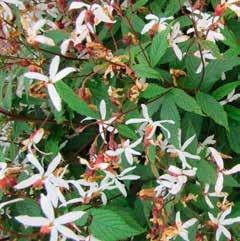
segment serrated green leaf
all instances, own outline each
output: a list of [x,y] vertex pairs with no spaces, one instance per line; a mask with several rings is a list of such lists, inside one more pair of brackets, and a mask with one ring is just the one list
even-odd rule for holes
[[145,78],[158,79],[162,79],[160,72],[146,65],[142,64],[138,64],[133,66],[133,69],[140,78],[142,77]]
[[222,106],[211,96],[205,93],[201,92],[199,92],[196,97],[197,97],[197,101],[198,103],[201,107],[203,112],[212,119],[218,124],[225,127],[227,129],[229,129],[227,115]]
[[[216,170],[213,164],[210,163],[202,159],[196,162],[197,172],[197,177],[199,180],[200,181],[204,183],[213,184],[213,186],[216,182],[217,175],[216,174]],[[207,171],[207,176],[206,173],[206,169]]]
[[180,89],[176,89],[176,88],[172,90],[171,93],[173,97],[173,99],[178,107],[179,107],[186,111],[190,112],[194,112],[194,113],[202,115],[202,112],[200,107],[194,98],[192,97],[182,90]]
[[97,117],[97,113],[91,110],[87,104],[87,103],[82,100],[75,94],[71,88],[62,81],[59,81],[55,84],[57,91],[62,99],[66,102],[71,109],[84,116],[88,116],[90,117],[95,118]]
[[236,88],[239,86],[240,86],[240,81],[233,81],[235,82],[228,83],[219,87],[219,88],[214,91],[213,91],[211,95],[217,100],[221,100],[222,98],[226,96]]
[[171,28],[167,28],[166,30],[160,32],[155,35],[152,41],[152,43],[150,47],[150,58],[152,66],[156,66],[159,61],[161,58],[166,52],[168,48],[168,43],[167,36],[169,33],[169,29]]
[[159,85],[152,83],[150,83],[146,89],[146,90],[141,93],[141,97],[145,98],[146,99],[150,99],[161,95],[167,91],[169,90],[165,88],[164,88]]
[[91,210],[92,219],[92,223],[90,225],[90,230],[91,232],[94,236],[102,241],[115,241],[124,240],[131,237],[138,235],[144,232],[144,230],[126,210],[125,212],[122,208],[117,210],[112,208],[98,208],[100,209],[95,209]]
[[137,137],[137,136],[134,130],[128,126],[122,124],[118,126],[118,132],[123,136],[127,138],[136,139]]

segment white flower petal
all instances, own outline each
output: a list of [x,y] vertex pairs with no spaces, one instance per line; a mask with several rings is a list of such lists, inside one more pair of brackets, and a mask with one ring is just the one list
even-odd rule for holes
[[54,41],[50,38],[43,35],[38,35],[34,37],[34,40],[39,43],[48,45],[49,46],[55,46],[55,45]]
[[42,176],[40,175],[42,174],[37,174],[35,175],[34,175],[20,182],[16,185],[13,187],[16,189],[22,189],[32,186],[36,181],[40,180]]
[[15,217],[16,220],[21,223],[27,226],[40,227],[46,225],[50,224],[49,223],[49,220],[45,218],[41,217],[31,217],[26,215],[23,215]]
[[62,225],[57,225],[57,230],[67,238],[72,239],[78,241],[79,241],[79,239],[77,235],[71,230],[68,228]]
[[41,208],[45,216],[51,221],[53,221],[55,217],[54,212],[54,210],[51,203],[45,195],[41,194],[40,202]]
[[46,76],[42,74],[35,72],[28,72],[24,74],[24,77],[31,79],[34,79],[47,82],[48,80],[49,82],[49,78]]
[[73,222],[81,218],[85,213],[86,212],[80,211],[72,211],[74,212],[70,212],[59,217],[55,220],[55,223],[60,224],[65,224]]
[[52,60],[50,64],[49,71],[49,75],[51,80],[53,80],[55,76],[57,73],[59,67],[60,61],[60,57],[56,55]]
[[56,74],[54,78],[52,80],[54,83],[65,78],[65,77],[71,73],[76,71],[76,69],[72,67],[69,67],[65,68]]
[[61,162],[61,158],[62,158],[60,153],[58,153],[56,157],[55,156],[53,160],[52,160],[48,166],[47,170],[45,174],[47,176],[48,176],[53,173],[53,172],[57,167],[60,163]]
[[52,84],[47,84],[47,87],[50,98],[52,102],[52,103],[56,109],[57,111],[61,111],[62,108],[61,103],[61,99],[59,95],[56,90],[55,86]]

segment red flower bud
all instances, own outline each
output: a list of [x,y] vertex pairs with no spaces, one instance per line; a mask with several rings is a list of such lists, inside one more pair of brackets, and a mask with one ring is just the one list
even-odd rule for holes
[[218,4],[215,9],[215,16],[221,16],[225,10],[225,5],[223,4]]

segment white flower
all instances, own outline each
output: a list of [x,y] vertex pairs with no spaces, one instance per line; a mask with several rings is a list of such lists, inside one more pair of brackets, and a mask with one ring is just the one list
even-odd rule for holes
[[23,215],[15,217],[17,221],[25,225],[25,226],[40,227],[40,233],[45,234],[51,233],[50,234],[50,241],[57,241],[59,236],[58,233],[69,239],[79,241],[79,237],[70,229],[66,226],[65,225],[69,223],[71,223],[81,218],[85,213],[86,212],[78,211],[69,212],[63,215],[56,218],[55,216],[53,207],[50,201],[45,195],[41,194],[40,202],[41,208],[45,216],[46,217],[30,217],[32,216]]
[[10,204],[14,203],[25,200],[21,198],[17,198],[17,199],[10,200],[5,202],[1,202],[0,205],[0,210],[4,207]]
[[[201,34],[206,38],[206,40],[212,41],[214,42],[220,40],[224,40],[224,37],[220,30],[224,28],[224,25],[220,24],[219,21],[219,17],[215,16],[214,17],[211,15],[207,13],[199,13],[195,16],[194,16],[196,24],[197,31]],[[190,33],[195,32],[195,28],[192,28],[188,29],[187,33]]]
[[177,44],[183,42],[184,42],[189,39],[189,36],[183,34],[180,29],[180,23],[178,22],[173,26],[171,34],[168,35],[168,39],[170,47],[172,47],[176,55],[179,60],[182,60],[183,55],[181,50],[178,46]]
[[240,0],[221,0],[221,4],[224,4],[224,6],[230,9],[239,17],[240,17],[240,6],[238,5],[239,1]]
[[7,168],[7,164],[4,162],[0,162],[0,179],[4,178],[5,177],[5,173]]
[[45,82],[46,87],[47,87],[50,98],[53,104],[57,111],[60,111],[62,107],[61,106],[61,100],[59,95],[58,94],[54,85],[56,82],[64,78],[68,75],[76,70],[75,68],[69,67],[65,68],[59,72],[58,71],[59,66],[60,62],[60,58],[59,56],[55,56],[52,60],[50,64],[49,71],[49,76],[44,75],[36,72],[28,72],[24,74],[24,76],[30,79],[34,79],[39,80]]
[[[201,73],[203,69],[203,64],[204,62],[205,66],[209,63],[205,60],[207,59],[212,60],[216,59],[212,54],[210,50],[204,50],[202,51],[203,59],[203,63],[202,60],[199,66],[196,71],[197,74]],[[199,58],[201,58],[201,53],[199,50],[195,52],[194,55]]]
[[69,8],[69,10],[78,9],[83,9],[79,15],[76,20],[76,26],[81,26],[85,20],[85,23],[91,32],[94,33],[95,31],[95,26],[99,24],[101,22],[108,23],[112,23],[116,22],[112,20],[111,13],[112,8],[104,8],[100,5],[98,4],[94,4],[90,5],[82,2],[80,2],[74,1],[76,2],[72,2]]
[[195,218],[193,218],[183,223],[182,223],[180,215],[180,214],[179,210],[176,214],[175,223],[177,230],[178,231],[177,234],[178,235],[184,240],[187,241],[189,241],[188,234],[188,233],[187,229],[192,226],[197,222],[197,219]]
[[225,105],[226,104],[234,101],[240,98],[240,93],[236,94],[235,93],[235,88],[233,91],[229,93],[226,99],[221,101],[220,102],[221,105]]
[[59,187],[68,189],[69,187],[66,181],[61,178],[54,175],[54,172],[59,164],[61,160],[61,155],[59,154],[50,162],[46,171],[44,171],[44,169],[36,158],[33,154],[29,153],[26,158],[38,171],[40,173],[36,174],[35,174],[28,178],[22,181],[15,186],[16,189],[23,189],[31,186],[35,187],[40,188],[44,186],[47,192],[47,195],[55,208],[58,204],[58,201],[65,202],[65,199],[60,190]]
[[103,182],[107,183],[114,184],[125,197],[127,196],[127,192],[125,188],[125,185],[121,182],[119,181],[128,180],[136,180],[140,178],[139,176],[135,175],[129,175],[128,173],[132,171],[137,167],[135,166],[127,168],[124,170],[120,173],[121,174],[115,175],[108,171],[104,171],[106,174],[105,179],[104,177]]
[[195,135],[186,140],[182,145],[181,142],[181,130],[179,130],[178,137],[179,144],[179,148],[177,148],[173,145],[169,145],[167,151],[167,152],[175,154],[177,154],[178,157],[182,163],[182,166],[184,170],[187,166],[187,168],[191,168],[191,165],[189,165],[186,159],[188,158],[198,160],[200,160],[200,157],[198,155],[194,155],[190,153],[185,151],[187,148],[191,143],[194,140],[195,136]]
[[168,24],[167,25],[166,21],[169,20],[173,19],[173,17],[166,17],[160,18],[155,15],[151,14],[149,14],[145,16],[146,21],[147,20],[150,20],[150,22],[146,24],[145,25],[142,30],[141,33],[142,34],[144,34],[148,32],[154,28],[155,29],[157,29],[157,32],[160,32],[166,29]]
[[217,228],[216,235],[216,241],[219,241],[222,234],[229,240],[231,240],[231,233],[227,230],[225,226],[228,225],[232,225],[233,223],[240,222],[240,217],[234,218],[225,219],[227,215],[228,216],[231,213],[232,209],[231,207],[219,214],[216,218],[210,213],[208,213],[208,215],[211,221],[215,224]]
[[[106,143],[105,130],[107,130],[107,131],[115,134],[119,131],[112,126],[111,125],[116,119],[116,117],[113,117],[107,120],[106,119],[106,102],[103,100],[101,100],[99,110],[100,108],[100,115],[101,119],[96,121],[99,127],[99,133],[105,143]],[[93,120],[93,118],[89,117],[85,118],[84,118],[81,122],[88,120]]]
[[225,197],[226,195],[227,194],[220,192],[222,193],[217,193],[215,192],[209,193],[209,188],[210,188],[209,184],[206,184],[204,188],[203,196],[209,208],[213,209],[214,207],[214,206],[211,201],[209,197]]
[[201,153],[202,150],[209,145],[214,145],[216,142],[216,140],[214,140],[214,135],[212,135],[208,137],[201,143],[200,143],[197,149],[197,154]]
[[215,186],[215,191],[216,193],[220,193],[222,190],[223,189],[224,175],[230,175],[234,174],[238,172],[240,172],[240,164],[237,165],[233,167],[229,170],[224,169],[224,162],[222,158],[220,153],[215,149],[211,147],[209,147],[209,149],[213,158],[216,163],[217,167],[217,180]]
[[165,192],[167,188],[170,194],[175,195],[180,192],[184,184],[187,182],[188,178],[188,177],[192,177],[196,175],[196,168],[185,170],[179,168],[171,165],[168,169],[168,174],[164,174],[158,178],[157,183],[160,185],[155,188],[155,189],[157,196],[161,195],[164,191]]
[[40,30],[42,30],[43,26],[47,24],[48,25],[55,29],[56,27],[53,23],[48,20],[44,19],[41,19],[36,22],[33,22],[32,19],[29,19],[25,17],[22,17],[21,19],[22,25],[26,32],[27,36],[27,41],[31,44],[38,43],[45,44],[51,46],[55,46],[55,44],[53,40],[52,39],[41,34],[39,34]]
[[176,123],[172,120],[168,120],[154,121],[149,117],[147,106],[144,104],[141,105],[142,109],[142,114],[144,118],[136,118],[130,119],[126,121],[126,125],[131,124],[133,124],[142,123],[142,124],[139,129],[141,131],[145,130],[146,137],[149,139],[154,135],[157,128],[158,127],[159,127],[165,131],[166,131],[168,138],[170,138],[170,133],[162,124],[166,123],[170,124],[174,124]]
[[29,152],[32,152],[32,147],[33,147],[38,151],[41,153],[43,152],[41,151],[40,151],[36,145],[37,144],[40,142],[44,134],[44,130],[45,129],[41,128],[37,130],[31,134],[29,138],[23,141],[22,142],[23,146],[24,144],[24,148],[27,148]]
[[132,149],[134,148],[140,144],[142,140],[142,138],[140,138],[131,144],[129,139],[125,141],[122,143],[122,147],[118,148],[115,150],[110,150],[106,152],[107,155],[112,156],[119,156],[123,153],[124,153],[127,160],[130,165],[134,164],[133,163],[133,155],[141,155],[141,153]]

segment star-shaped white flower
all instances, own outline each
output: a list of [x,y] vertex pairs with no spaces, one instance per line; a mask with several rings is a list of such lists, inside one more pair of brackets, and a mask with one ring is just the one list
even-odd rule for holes
[[85,23],[90,31],[93,33],[95,32],[95,26],[102,22],[107,23],[113,23],[115,22],[112,18],[111,14],[112,8],[108,7],[103,8],[101,5],[95,3],[91,5],[87,4],[83,2],[73,1],[75,2],[72,2],[69,8],[69,10],[78,9],[82,9],[79,15],[76,20],[76,26],[81,26],[85,21]]
[[187,166],[187,168],[191,168],[191,167],[190,163],[189,165],[186,159],[188,158],[198,160],[200,160],[200,156],[196,155],[194,155],[186,151],[185,151],[190,144],[191,144],[195,137],[195,135],[186,140],[182,145],[181,142],[181,130],[179,130],[178,137],[179,144],[179,148],[177,148],[173,145],[169,145],[167,151],[167,152],[175,154],[177,154],[177,155],[179,159],[182,163],[182,167],[184,170]]
[[166,29],[168,25],[167,20],[171,20],[174,18],[172,17],[166,17],[160,18],[155,15],[151,14],[149,14],[145,16],[145,19],[150,21],[149,23],[145,24],[141,32],[141,34],[144,34],[148,32],[154,28],[154,29],[156,28],[158,33]]
[[22,189],[33,186],[33,187],[40,188],[44,187],[46,189],[48,198],[50,199],[54,206],[55,208],[58,204],[58,201],[65,202],[65,199],[60,190],[60,187],[68,189],[69,187],[67,182],[60,177],[55,177],[54,172],[61,160],[61,156],[59,153],[50,163],[46,171],[44,171],[44,169],[41,165],[37,159],[33,154],[29,153],[26,158],[38,171],[39,173],[33,175],[17,184],[15,187],[17,189]]
[[60,58],[59,56],[55,56],[52,60],[50,64],[49,71],[49,76],[44,75],[36,72],[28,72],[24,74],[24,76],[30,79],[34,79],[39,80],[45,82],[46,87],[48,91],[50,98],[53,104],[57,111],[60,111],[62,107],[61,104],[61,100],[59,94],[58,94],[54,85],[56,82],[64,78],[71,73],[75,71],[76,71],[76,69],[72,67],[69,67],[62,69],[59,73],[58,70],[60,62]]
[[[115,134],[118,133],[118,130],[112,126],[111,127],[112,123],[116,120],[116,117],[113,117],[109,119],[106,119],[106,104],[105,100],[101,100],[99,108],[100,116],[101,119],[99,119],[98,118],[97,123],[99,127],[99,133],[105,143],[106,143],[106,134],[105,132],[107,131]],[[88,120],[92,120],[95,118],[88,117],[86,118],[84,118],[81,122]]]
[[[206,60],[207,59],[212,60],[216,59],[213,55],[210,50],[203,50],[202,53],[203,58],[203,62],[201,62],[196,71],[197,74],[201,73],[203,69],[203,65],[204,63],[206,67],[208,63]],[[201,58],[201,53],[199,50],[195,52],[194,55],[195,56],[199,58]]]
[[193,218],[183,223],[182,223],[180,215],[180,214],[179,210],[176,214],[175,223],[177,230],[177,235],[179,235],[183,240],[188,241],[189,241],[188,234],[188,233],[187,229],[192,226],[197,222],[197,219],[195,218]]
[[210,185],[208,184],[206,184],[204,188],[203,194],[204,200],[205,198],[206,204],[207,204],[209,208],[213,209],[214,207],[214,206],[211,201],[209,197],[225,197],[226,195],[226,193],[221,193],[223,192],[219,193],[213,192],[209,193],[209,191]]
[[219,214],[216,218],[210,213],[208,213],[208,215],[212,223],[215,224],[217,229],[216,234],[216,241],[219,241],[222,234],[229,240],[231,240],[231,233],[227,230],[225,226],[231,225],[237,222],[240,222],[240,217],[234,218],[232,218],[226,219],[226,215],[227,216],[231,213],[232,209],[231,207]]
[[143,104],[141,105],[142,109],[142,114],[144,118],[136,118],[130,119],[126,121],[126,125],[131,124],[135,124],[142,123],[142,124],[139,129],[141,131],[145,131],[146,138],[150,139],[154,135],[157,128],[158,127],[159,127],[164,130],[167,134],[168,138],[170,138],[170,132],[162,125],[165,123],[171,124],[175,124],[176,123],[172,120],[169,120],[153,121],[150,117],[148,113],[148,110],[146,105]]
[[122,143],[121,147],[120,147],[115,150],[108,150],[106,153],[107,155],[112,156],[119,156],[123,154],[123,152],[129,164],[132,165],[133,163],[133,155],[141,155],[141,153],[137,151],[134,150],[135,147],[139,145],[142,141],[142,138],[140,138],[131,144],[129,139],[128,139]]
[[188,178],[188,177],[192,177],[196,175],[196,171],[197,169],[195,168],[187,170],[188,169],[181,169],[175,166],[171,165],[168,169],[168,174],[164,174],[159,177],[157,181],[158,185],[159,184],[155,189],[157,196],[161,195],[166,192],[167,189],[170,194],[174,195],[178,194],[181,190],[184,184],[187,182]]
[[179,48],[177,44],[180,43],[184,42],[189,39],[189,36],[183,34],[180,29],[180,23],[178,22],[173,26],[171,34],[168,35],[168,39],[170,47],[172,47],[176,55],[179,60],[182,60],[183,55],[181,49]]
[[223,189],[224,175],[230,175],[234,174],[238,172],[240,172],[240,163],[228,170],[227,171],[224,167],[224,162],[222,158],[220,153],[215,149],[213,147],[209,147],[209,149],[213,158],[216,163],[217,167],[217,180],[215,186],[215,192],[217,193],[221,193],[222,189]]
[[85,213],[86,212],[78,211],[69,212],[63,215],[56,218],[55,216],[53,207],[50,201],[45,195],[41,194],[40,202],[41,208],[45,216],[46,217],[32,217],[27,215],[23,215],[15,217],[17,221],[21,223],[26,226],[37,227],[41,227],[40,229],[40,233],[45,234],[50,234],[50,241],[56,241],[58,240],[59,232],[65,238],[70,238],[68,239],[79,241],[79,237],[70,229],[66,226],[65,225],[73,222],[81,218]]
[[110,172],[105,170],[106,175],[104,179],[103,178],[103,182],[107,183],[114,184],[125,197],[127,196],[127,192],[125,186],[121,181],[126,180],[136,180],[140,178],[140,176],[134,175],[129,175],[128,173],[132,171],[136,168],[136,166],[132,166],[132,167],[127,168],[120,173],[121,174],[116,175]]

